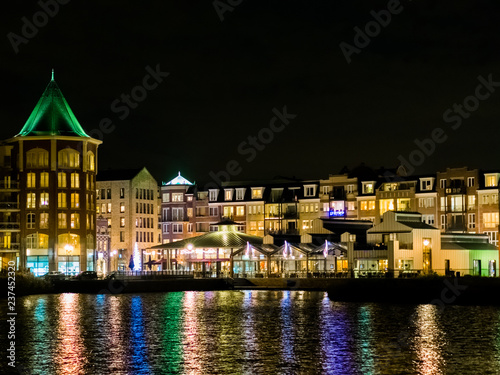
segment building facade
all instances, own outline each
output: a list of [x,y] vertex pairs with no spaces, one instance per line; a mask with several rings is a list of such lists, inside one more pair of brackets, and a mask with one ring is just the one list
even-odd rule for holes
[[19,134],[5,142],[10,146],[10,161],[19,187],[18,204],[20,215],[20,241],[19,264],[20,268],[29,268],[36,276],[50,271],[60,271],[66,274],[75,274],[82,270],[93,270],[95,265],[95,183],[97,171],[97,149],[101,141],[89,137],[82,128],[52,77],[42,96]]
[[142,256],[145,249],[155,245],[161,243],[161,233],[159,223],[159,194],[158,183],[145,167],[141,169],[101,171],[96,185],[97,203],[96,210],[98,215],[107,221],[107,226],[109,230],[110,244],[110,251],[112,255],[110,262],[109,270],[127,270],[131,256],[134,260],[135,268],[140,269]]

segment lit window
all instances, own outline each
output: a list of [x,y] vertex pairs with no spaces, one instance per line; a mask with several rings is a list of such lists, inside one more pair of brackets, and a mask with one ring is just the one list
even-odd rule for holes
[[467,186],[469,187],[473,187],[475,183],[475,178],[473,177],[468,177],[467,180]]
[[120,227],[125,227],[125,219],[126,218],[122,217],[120,219]]
[[66,188],[67,184],[66,183],[66,173],[62,172],[61,172],[59,173],[58,174],[58,187],[61,188]]
[[120,204],[120,212],[123,213],[125,212],[125,204],[126,203],[122,202]]
[[40,208],[47,208],[49,204],[49,193],[41,193],[40,196]]
[[124,198],[125,196],[125,190],[124,188],[120,188],[120,198]]
[[66,213],[58,213],[58,228],[61,229],[66,229],[67,227],[67,217]]
[[49,225],[49,221],[48,223],[49,218],[49,214],[47,213],[41,213],[40,216],[40,223],[39,225],[40,229],[48,229]]
[[94,171],[95,169],[95,156],[93,152],[89,151],[87,154],[88,169],[91,171]]
[[183,202],[183,194],[181,193],[172,193],[172,201],[175,202]]
[[71,224],[70,224],[72,229],[79,229],[80,227],[80,216],[78,213],[74,213],[72,214],[71,215]]
[[71,176],[71,188],[78,188],[80,187],[80,183],[79,174],[77,173],[72,173]]
[[107,206],[107,213],[111,213],[111,209],[112,207],[111,203],[108,203]]
[[243,206],[237,206],[236,209],[236,215],[239,216],[244,216],[245,214],[245,207]]
[[483,217],[484,227],[487,228],[497,228],[499,224],[499,213],[497,212],[493,212],[491,213],[483,213]]
[[373,194],[374,190],[374,184],[371,182],[363,182],[363,194]]
[[79,197],[80,197],[79,193],[72,193],[71,196],[71,208],[79,208],[80,206],[80,201]]
[[27,173],[27,188],[36,188],[36,174],[34,173]]
[[58,152],[58,166],[62,168],[79,168],[80,166],[80,154],[75,150],[68,148],[65,149]]
[[497,176],[495,175],[485,175],[485,181],[486,187],[496,187],[497,185]]
[[225,192],[225,201],[231,201],[233,196],[233,190],[231,189],[226,189]]
[[66,193],[58,193],[58,208],[66,208],[67,206],[67,200]]
[[192,217],[193,215],[193,208],[187,208],[187,215],[188,217]]
[[38,148],[31,150],[27,152],[26,157],[26,167],[29,168],[47,168],[49,163],[49,155],[48,151]]
[[40,174],[40,187],[45,188],[49,187],[49,173],[45,172],[44,172]]
[[27,196],[27,208],[36,208],[36,194],[34,193],[28,193]]
[[252,199],[262,199],[262,188],[252,188]]

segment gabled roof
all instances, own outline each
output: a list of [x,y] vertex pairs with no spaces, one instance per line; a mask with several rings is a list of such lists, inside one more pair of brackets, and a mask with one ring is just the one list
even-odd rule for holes
[[163,244],[152,247],[152,249],[181,249],[185,248],[189,245],[191,245],[195,248],[240,248],[244,246],[249,242],[252,245],[261,245],[263,241],[262,237],[255,236],[235,231],[229,231],[223,230],[219,231],[211,232],[198,236],[181,240],[179,241]]
[[131,180],[144,169],[139,167],[139,169],[105,170],[99,172],[96,177],[97,181],[120,181]]
[[181,175],[180,170],[178,173],[178,176],[166,183],[163,183],[163,185],[193,185],[193,183],[192,183],[183,177]]
[[29,136],[55,136],[53,135],[68,136],[89,137],[82,128],[68,104],[54,79],[53,71],[52,78],[21,131],[16,137]]

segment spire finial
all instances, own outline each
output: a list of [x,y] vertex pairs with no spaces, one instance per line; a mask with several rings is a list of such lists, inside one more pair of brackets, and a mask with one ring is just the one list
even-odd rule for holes
[[181,172],[179,170],[178,175],[179,176],[181,176]]
[[54,69],[52,69],[52,74],[51,79],[53,82],[54,78]]

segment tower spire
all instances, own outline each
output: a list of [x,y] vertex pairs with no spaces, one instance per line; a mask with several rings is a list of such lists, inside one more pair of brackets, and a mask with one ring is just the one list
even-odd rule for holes
[[52,73],[51,78],[52,82],[54,79],[54,69],[52,69]]

